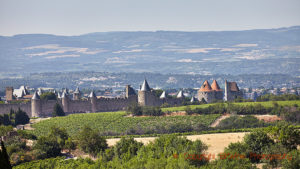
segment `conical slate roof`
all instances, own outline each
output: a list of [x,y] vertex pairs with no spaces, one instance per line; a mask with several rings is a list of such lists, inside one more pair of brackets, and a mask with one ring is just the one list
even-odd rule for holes
[[93,90],[88,97],[91,98],[97,97],[96,96]]
[[39,100],[40,98],[40,97],[37,92],[38,91],[35,91],[33,96],[32,99],[33,100]]
[[212,90],[217,91],[221,91],[221,89],[218,84],[216,80],[213,80],[213,82],[211,86]]
[[183,98],[184,96],[182,91],[181,89],[177,95],[177,98]]
[[62,93],[61,99],[62,98],[67,98],[67,95],[65,91]]
[[38,93],[39,95],[43,94],[43,90],[40,88],[38,88]]
[[61,98],[61,95],[59,91],[57,94],[58,99],[59,98]]
[[67,95],[69,95],[69,91],[68,88],[65,88],[63,92]]
[[196,101],[196,98],[193,96],[190,101],[192,103]]
[[208,92],[212,91],[212,89],[208,81],[206,80],[205,80],[201,87],[199,91],[204,92]]
[[151,90],[146,79],[145,79],[141,88],[141,91],[150,91]]
[[75,93],[80,93],[79,87],[78,86],[74,92]]
[[164,90],[160,97],[162,99],[166,98],[166,92]]

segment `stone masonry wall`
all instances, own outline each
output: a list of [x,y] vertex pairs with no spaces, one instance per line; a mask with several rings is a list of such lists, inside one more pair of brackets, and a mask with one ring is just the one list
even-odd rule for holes
[[28,103],[16,104],[0,104],[0,114],[7,114],[11,111],[9,110],[12,109],[16,111],[19,108],[27,113],[28,116],[31,117],[31,102],[26,102]]

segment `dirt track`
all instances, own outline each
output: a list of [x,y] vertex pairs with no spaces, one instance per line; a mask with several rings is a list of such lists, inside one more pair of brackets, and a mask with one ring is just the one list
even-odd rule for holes
[[[198,139],[199,139],[209,146],[207,152],[213,155],[213,153],[216,157],[219,153],[222,153],[225,147],[226,147],[231,143],[233,143],[244,140],[243,139],[243,138],[247,132],[240,132],[236,133],[223,133],[213,134],[193,135],[187,136],[186,135],[187,139],[194,141]],[[136,141],[144,143],[146,145],[150,142],[151,142],[158,137],[145,137],[141,138],[135,138]],[[107,139],[107,142],[109,146],[112,146],[116,144],[116,142],[120,140],[120,138],[114,138],[112,139]]]

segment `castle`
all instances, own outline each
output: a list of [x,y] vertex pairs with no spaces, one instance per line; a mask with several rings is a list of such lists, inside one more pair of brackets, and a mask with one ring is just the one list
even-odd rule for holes
[[[178,106],[183,104],[185,100],[185,95],[184,97],[183,91],[179,91],[176,97],[169,97],[164,90],[160,97],[156,96],[155,91],[151,89],[146,79],[144,81],[137,95],[133,88],[129,84],[125,88],[126,92],[124,98],[97,98],[93,91],[89,94],[88,99],[82,99],[80,91],[78,87],[73,93],[73,97],[69,94],[68,90],[64,90],[62,94],[54,92],[57,96],[58,100],[42,100],[39,95],[40,91],[35,91],[31,99],[27,102],[22,103],[18,103],[0,104],[0,114],[4,114],[9,112],[11,108],[15,110],[20,108],[24,111],[31,117],[45,117],[52,116],[53,107],[57,103],[61,105],[63,109],[66,114],[81,113],[98,112],[113,111],[124,110],[131,104],[137,103],[142,106],[162,106],[160,105]],[[215,100],[223,100],[223,92],[220,88],[217,82],[214,80],[211,87],[207,80],[203,84],[198,92],[198,100],[200,101],[203,99],[209,103]],[[225,82],[225,100],[229,101],[234,99],[242,95],[237,86],[236,82]],[[7,91],[7,98],[12,99],[12,88],[8,86]],[[196,101],[196,98],[192,97],[191,102]]]
[[216,80],[213,80],[212,84],[211,86],[207,80],[205,80],[198,92],[198,99],[199,101],[203,101],[203,100],[208,103],[209,103],[220,100],[228,101],[232,101],[237,98],[239,97],[243,98],[243,94],[239,89],[236,82],[227,82],[229,81],[225,80],[225,88],[224,95]]

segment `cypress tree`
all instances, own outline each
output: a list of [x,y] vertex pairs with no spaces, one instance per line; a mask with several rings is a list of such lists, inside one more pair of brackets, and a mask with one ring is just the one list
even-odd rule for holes
[[6,169],[12,169],[12,167],[10,163],[8,154],[7,153],[6,149],[2,140],[1,141],[1,147],[0,156],[0,160],[1,168]]
[[61,106],[57,103],[56,103],[54,107],[52,115],[53,117],[58,116],[65,116],[65,114]]

